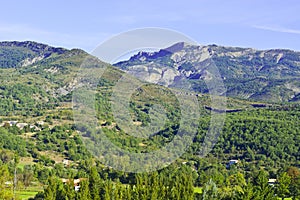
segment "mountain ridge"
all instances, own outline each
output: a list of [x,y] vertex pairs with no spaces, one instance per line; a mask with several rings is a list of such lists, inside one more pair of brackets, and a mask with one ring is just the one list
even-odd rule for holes
[[[126,61],[119,62],[114,65],[122,70],[148,82],[157,83],[171,87],[176,85],[176,81],[182,77],[190,81],[192,89],[196,92],[201,92],[208,93],[207,88],[205,90],[205,80],[208,80],[212,74],[205,67],[208,61],[213,64],[219,69],[220,74],[227,89],[227,96],[256,100],[270,100],[274,102],[279,102],[294,101],[293,97],[299,96],[300,86],[297,82],[300,76],[300,52],[283,49],[257,50],[252,48],[230,47],[226,47],[214,45],[200,46],[181,43],[176,43],[169,51],[165,49],[149,54],[146,52],[140,52]],[[274,91],[278,87],[278,91]]]
[[53,47],[46,44],[36,42],[32,41],[4,41],[0,42],[0,68],[13,68],[25,66],[30,65],[36,62],[49,57],[54,54],[61,55],[67,52],[72,51],[80,51],[85,52],[82,50],[76,49],[72,49],[70,50],[65,48],[59,47]]
[[[230,97],[256,101],[278,102],[292,102],[299,101],[300,91],[299,76],[300,78],[300,52],[292,50],[282,49],[256,50],[252,48],[230,47],[218,46],[214,44],[210,45],[200,46],[179,42],[167,48],[162,49],[157,52],[140,52],[132,56],[129,60],[117,63],[113,66],[122,70],[142,80],[152,83],[158,84],[169,87],[176,87],[179,80],[185,79],[189,81],[190,88],[193,92],[200,93],[208,93],[206,82],[210,79],[213,74],[209,72],[207,65],[209,63],[216,65],[227,90],[226,95]],[[82,50],[78,49],[67,49],[59,47],[52,47],[48,45],[30,41],[19,42],[17,41],[4,41],[0,43],[0,68],[18,68],[22,71],[37,71],[32,68],[36,65],[42,67],[49,75],[55,73],[59,70],[64,69],[75,71],[71,68],[79,68],[85,57],[89,54]],[[63,77],[61,73],[60,80],[66,84]],[[66,93],[64,86],[60,84],[63,89],[63,93]]]

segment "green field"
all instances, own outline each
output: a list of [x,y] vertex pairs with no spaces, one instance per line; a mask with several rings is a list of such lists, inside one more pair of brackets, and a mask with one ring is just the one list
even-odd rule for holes
[[35,196],[38,192],[36,191],[17,191],[16,194],[17,199],[26,200],[30,198]]
[[29,188],[21,190],[17,190],[16,193],[16,199],[21,200],[26,200],[35,196],[38,192],[43,191],[43,188],[39,187],[29,187]]
[[194,193],[197,193],[202,194],[202,187],[194,187]]

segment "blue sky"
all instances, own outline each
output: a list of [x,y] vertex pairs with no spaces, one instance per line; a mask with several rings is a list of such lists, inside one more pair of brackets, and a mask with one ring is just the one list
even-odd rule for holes
[[137,0],[77,1],[59,1],[55,0],[49,1],[41,1],[33,0],[21,1],[12,0],[1,2],[0,23],[0,40],[32,40],[56,46],[61,46],[69,48],[81,48],[89,52],[93,50],[99,44],[116,34],[136,28],[151,27],[158,27],[176,30],[194,39],[200,44],[214,44],[230,46],[252,47],[258,49],[281,48],[287,48],[300,51],[300,1],[296,0],[226,0],[187,0],[183,1],[155,0],[145,1]]

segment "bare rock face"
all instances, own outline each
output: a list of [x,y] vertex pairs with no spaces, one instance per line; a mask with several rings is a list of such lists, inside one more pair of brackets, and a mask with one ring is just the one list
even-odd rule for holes
[[21,66],[24,67],[31,65],[43,59],[45,57],[43,56],[38,56],[31,59],[29,58],[24,59],[21,63]]
[[183,42],[172,45],[170,48],[162,49],[157,52],[142,52],[133,56],[129,60],[115,64],[115,66],[128,73],[142,80],[152,83],[157,83],[166,86],[175,86],[179,80],[186,79],[190,82],[195,92],[209,92],[205,88],[205,82],[213,80],[214,74],[210,70],[210,65],[215,65],[218,69],[222,79],[227,89],[226,95],[246,99],[273,101],[294,101],[295,98],[299,99],[300,94],[299,90],[300,64],[300,53],[296,51],[275,49],[271,50],[256,50],[251,48],[225,47],[215,45],[201,46],[192,45]]
[[154,66],[149,67],[145,65],[137,65],[139,66],[130,67],[125,71],[129,74],[141,80],[152,83],[159,84],[164,86],[168,86],[172,84],[176,76],[179,76],[180,74],[177,70],[166,66],[167,67],[161,66],[163,67],[159,66],[152,65]]

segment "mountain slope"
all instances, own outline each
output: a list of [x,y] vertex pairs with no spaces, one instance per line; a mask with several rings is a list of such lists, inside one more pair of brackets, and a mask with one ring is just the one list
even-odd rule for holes
[[[70,101],[72,91],[76,86],[76,77],[82,63],[88,55],[87,53],[81,50],[77,49],[68,50],[63,48],[58,48],[34,42],[27,41],[25,42],[1,42],[0,45],[0,102],[0,112],[2,116],[21,115],[34,115],[45,109],[52,109],[58,105],[58,103],[66,100]],[[108,64],[104,64],[99,61],[99,64],[108,66]]]
[[13,42],[0,42],[0,58],[1,56],[0,64],[0,68],[13,68],[20,67],[32,64],[38,61],[48,57],[55,53],[58,54],[62,54],[68,51],[67,49],[61,48],[52,47],[47,45],[34,42],[30,41],[20,42],[15,41]]
[[207,62],[215,64],[219,70],[224,83],[227,89],[227,96],[236,97],[244,99],[274,102],[278,102],[297,101],[300,90],[300,53],[289,50],[282,50],[278,49],[272,50],[257,50],[249,48],[223,47],[214,45],[204,46],[197,46],[184,43],[178,43],[173,46],[155,53],[141,52],[133,56],[127,61],[116,63],[115,66],[141,79],[154,83],[158,83],[167,86],[175,86],[177,81],[183,78],[188,79],[194,91],[206,93],[208,92],[205,80],[209,79],[211,75],[207,66]]

